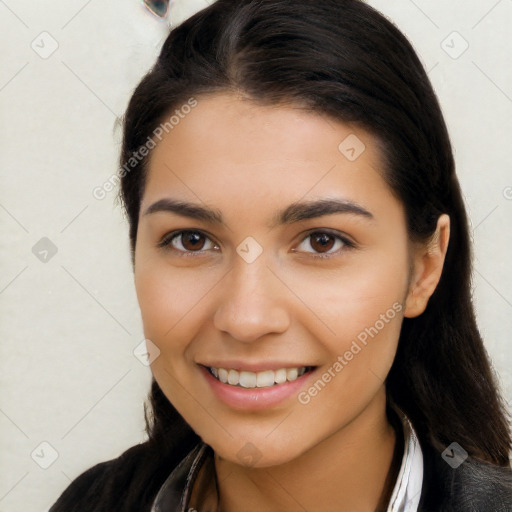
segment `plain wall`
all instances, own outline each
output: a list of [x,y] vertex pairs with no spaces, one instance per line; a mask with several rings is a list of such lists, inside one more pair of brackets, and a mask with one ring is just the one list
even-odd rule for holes
[[[138,1],[79,0],[36,2],[7,0],[0,3],[0,123],[0,224],[2,231],[0,246],[0,512],[46,511],[73,478],[96,463],[118,456],[122,451],[144,439],[143,403],[149,390],[150,372],[132,353],[144,337],[133,284],[126,223],[112,191],[102,200],[95,199],[91,191],[106,182],[116,171],[120,138],[114,122],[123,112],[133,88],[155,60],[170,21],[173,25],[207,4],[205,0],[176,0],[167,23],[152,17]],[[398,0],[369,2],[380,9],[406,33],[419,53],[440,99],[453,142],[460,179],[472,225],[475,255],[474,296],[481,331],[509,401],[512,397],[512,310],[512,272],[508,259],[512,245],[512,176],[509,152],[512,133],[511,1],[487,0]]]

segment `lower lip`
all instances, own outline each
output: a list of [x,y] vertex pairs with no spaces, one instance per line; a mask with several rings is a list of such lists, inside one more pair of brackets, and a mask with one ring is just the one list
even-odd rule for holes
[[241,410],[261,410],[269,408],[278,404],[291,396],[297,396],[305,381],[311,377],[315,370],[306,373],[294,381],[268,387],[260,388],[244,388],[223,383],[215,378],[206,368],[201,366],[200,368],[212,390],[219,399],[230,407]]

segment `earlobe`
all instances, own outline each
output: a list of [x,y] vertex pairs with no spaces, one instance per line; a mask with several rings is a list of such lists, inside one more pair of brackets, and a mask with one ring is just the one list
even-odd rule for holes
[[436,230],[432,237],[427,244],[416,247],[412,256],[413,260],[413,269],[405,304],[404,316],[410,318],[416,317],[420,315],[425,311],[428,301],[435,290],[440,280],[448,247],[450,234],[450,217],[446,214],[442,214],[438,219]]

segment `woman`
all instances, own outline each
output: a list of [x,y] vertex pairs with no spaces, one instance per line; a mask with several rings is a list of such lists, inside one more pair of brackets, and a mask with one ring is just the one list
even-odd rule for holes
[[120,177],[122,201],[128,217],[136,288],[153,374],[147,442],[132,447],[117,459],[96,465],[73,482],[50,511],[122,510],[223,512],[282,511],[512,511],[511,437],[506,414],[475,320],[470,288],[471,254],[466,214],[445,124],[433,89],[412,47],[398,29],[362,0],[291,1],[219,0],[170,32],[156,64],[135,90],[125,115]]

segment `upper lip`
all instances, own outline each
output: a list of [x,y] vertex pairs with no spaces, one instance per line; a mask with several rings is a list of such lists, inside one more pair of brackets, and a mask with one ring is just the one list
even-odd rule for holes
[[202,366],[213,368],[233,369],[239,371],[248,371],[256,373],[263,371],[271,370],[275,371],[283,368],[287,369],[294,368],[311,367],[312,365],[302,363],[286,362],[272,362],[268,361],[260,362],[243,362],[235,360],[229,361],[215,361],[207,363],[198,363]]

